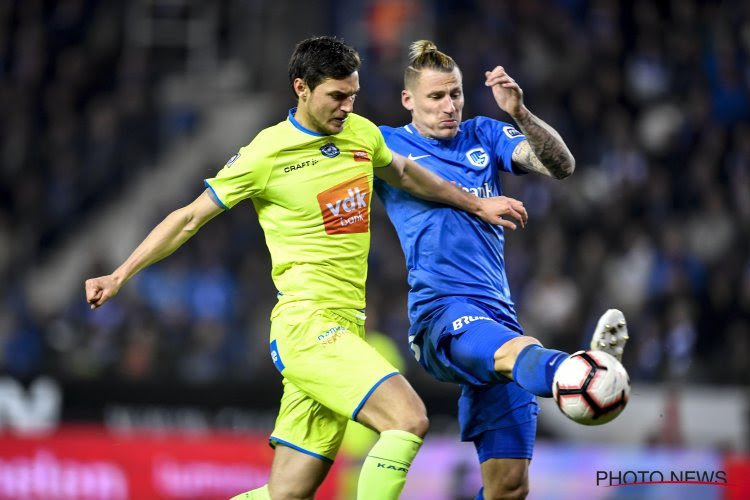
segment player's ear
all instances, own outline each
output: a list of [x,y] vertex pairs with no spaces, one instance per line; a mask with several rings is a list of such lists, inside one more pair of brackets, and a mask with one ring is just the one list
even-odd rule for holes
[[413,111],[414,106],[411,91],[404,89],[401,93],[401,99],[403,107],[409,111]]
[[293,83],[293,87],[294,91],[300,99],[306,100],[308,93],[308,87],[302,78],[296,78]]

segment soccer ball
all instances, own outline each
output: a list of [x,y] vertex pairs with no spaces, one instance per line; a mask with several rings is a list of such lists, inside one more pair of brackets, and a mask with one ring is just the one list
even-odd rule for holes
[[553,396],[560,410],[571,420],[584,425],[601,425],[612,420],[622,412],[628,401],[630,390],[629,376],[620,362],[611,355],[601,351],[579,351],[573,354],[560,365],[553,379]]

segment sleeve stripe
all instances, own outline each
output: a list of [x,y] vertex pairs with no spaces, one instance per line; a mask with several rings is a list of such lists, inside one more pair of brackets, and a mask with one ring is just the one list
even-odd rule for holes
[[221,207],[225,210],[229,210],[229,207],[224,204],[219,197],[212,186],[210,184],[207,179],[203,181],[205,186],[209,191],[209,193],[214,201]]

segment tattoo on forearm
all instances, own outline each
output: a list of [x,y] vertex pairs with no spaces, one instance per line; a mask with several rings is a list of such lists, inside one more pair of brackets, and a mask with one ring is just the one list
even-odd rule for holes
[[550,126],[529,111],[526,115],[515,120],[527,139],[526,148],[522,143],[513,151],[513,161],[530,171],[534,171],[560,179],[564,178],[572,174],[575,167],[575,160],[559,134]]

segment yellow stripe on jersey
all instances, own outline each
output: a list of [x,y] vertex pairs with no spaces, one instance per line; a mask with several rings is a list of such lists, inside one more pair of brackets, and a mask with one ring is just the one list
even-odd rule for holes
[[302,301],[311,302],[321,308],[363,308],[365,304],[365,284],[370,237],[369,219],[374,167],[382,167],[391,163],[392,157],[378,128],[370,121],[358,115],[349,114],[342,132],[335,135],[324,136],[305,129],[294,118],[291,109],[288,119],[261,132],[212,178],[204,180],[220,203],[228,209],[247,197],[253,201],[272,258],[272,277],[279,292],[279,300],[272,317],[286,304]]

